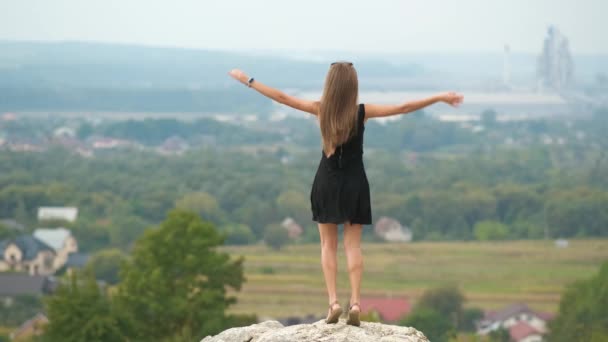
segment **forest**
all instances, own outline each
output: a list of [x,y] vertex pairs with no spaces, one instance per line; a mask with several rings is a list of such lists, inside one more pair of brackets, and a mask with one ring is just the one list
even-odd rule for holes
[[[309,190],[321,155],[318,126],[308,118],[288,117],[277,122],[263,118],[253,122],[221,122],[208,118],[189,120],[155,118],[100,121],[90,117],[69,118],[50,116],[46,118],[21,117],[0,123],[0,218],[12,218],[25,226],[26,233],[40,227],[68,227],[78,241],[79,251],[91,256],[85,268],[71,276],[59,271],[60,286],[52,296],[15,298],[12,306],[0,308],[0,318],[5,326],[14,327],[44,309],[51,321],[39,341],[138,340],[161,337],[168,341],[189,341],[234,326],[252,324],[257,318],[250,307],[260,294],[250,290],[239,294],[247,270],[251,285],[278,284],[272,276],[284,276],[278,266],[248,267],[241,255],[251,247],[286,255],[294,248],[312,248],[320,239],[310,216]],[[386,215],[412,230],[417,247],[434,249],[431,241],[478,241],[494,243],[505,240],[605,238],[608,234],[608,160],[605,151],[608,146],[608,109],[598,109],[591,118],[571,120],[543,119],[523,121],[500,121],[492,109],[483,112],[480,121],[470,125],[439,121],[421,111],[388,123],[370,122],[366,124],[364,161],[371,187],[373,222]],[[430,330],[439,341],[466,330],[460,323],[437,321],[439,308],[420,307],[402,323]],[[568,288],[557,322],[580,320],[570,316],[568,307],[575,306],[583,313],[593,310],[593,324],[604,314],[586,294],[587,284]],[[38,221],[36,216],[39,206],[77,206],[79,215],[75,222]],[[290,240],[279,224],[290,216],[304,228],[302,236]],[[158,153],[158,149],[177,136],[189,147],[179,153]],[[102,138],[130,142],[122,148],[93,149],[94,140]],[[371,245],[392,248],[366,227],[362,238]],[[0,225],[0,240],[21,233]],[[210,283],[200,282],[199,274],[221,276]],[[23,143],[38,147],[35,151],[23,151],[13,148]],[[206,294],[191,302],[186,294],[200,290]],[[214,245],[233,250],[230,254],[212,252]],[[160,306],[168,319],[155,322]],[[163,276],[173,271],[188,279]],[[75,136],[57,135],[72,128]],[[511,272],[507,266],[496,264],[501,272]],[[502,297],[501,287],[489,293]],[[96,280],[108,285],[100,292]],[[605,277],[605,265],[597,278]],[[233,289],[225,293],[224,284]],[[158,298],[166,299],[158,307]],[[320,281],[315,268],[314,279]]]
[[[249,244],[262,240],[266,228],[291,216],[306,229],[299,242],[314,242],[318,238],[310,217],[309,190],[320,155],[318,134],[312,121],[289,119],[278,130],[269,132],[207,120],[190,123],[156,120],[111,122],[94,125],[81,124],[78,134],[84,139],[95,134],[129,139],[153,146],[169,136],[179,135],[192,142],[202,133],[214,137],[215,143],[195,146],[181,155],[163,156],[146,149],[124,149],[96,152],[93,158],[80,156],[55,143],[43,152],[29,153],[0,150],[0,217],[15,218],[31,229],[43,223],[34,222],[38,206],[75,206],[79,208],[78,221],[63,224],[74,232],[83,250],[89,252],[108,247],[127,248],[147,227],[158,224],[169,210],[177,207],[193,210],[227,234],[227,244]],[[608,223],[608,161],[604,152],[608,144],[604,133],[608,127],[606,111],[600,109],[592,120],[564,121],[495,122],[491,112],[484,115],[486,130],[476,134],[455,124],[436,121],[420,113],[388,125],[374,123],[367,126],[364,160],[371,186],[374,221],[383,216],[393,217],[412,230],[415,240],[471,240],[560,238],[606,236]],[[34,129],[44,132],[40,124],[6,123],[5,131],[23,135]],[[547,136],[559,137],[568,143],[543,144],[540,139]],[[375,240],[371,229],[366,229],[366,239]],[[507,135],[517,142],[510,145],[503,142]]]

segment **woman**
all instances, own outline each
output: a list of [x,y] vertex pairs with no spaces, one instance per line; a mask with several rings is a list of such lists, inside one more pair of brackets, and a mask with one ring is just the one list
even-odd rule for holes
[[319,101],[310,101],[291,96],[251,78],[237,68],[229,72],[230,76],[275,101],[316,116],[319,121],[323,146],[320,163],[313,182],[310,196],[313,220],[317,222],[320,235],[322,267],[329,299],[329,306],[326,323],[337,323],[343,311],[338,302],[336,290],[337,256],[337,224],[344,224],[344,245],[348,268],[351,288],[347,324],[360,326],[360,287],[363,265],[360,243],[362,226],[371,223],[371,212],[369,186],[362,159],[364,123],[370,118],[385,117],[400,114],[407,114],[438,102],[444,102],[457,107],[462,101],[464,96],[451,92],[443,93],[425,99],[406,102],[398,105],[358,104],[358,78],[353,64],[349,62],[336,62],[331,64],[326,77],[323,94]]

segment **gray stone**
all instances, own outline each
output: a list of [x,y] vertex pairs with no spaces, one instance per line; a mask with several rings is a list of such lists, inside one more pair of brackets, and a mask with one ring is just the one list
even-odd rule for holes
[[213,337],[209,336],[200,342],[306,342],[310,341],[329,342],[360,342],[364,341],[399,342],[426,342],[430,341],[419,331],[410,327],[404,327],[371,322],[362,322],[360,327],[349,326],[342,318],[337,324],[327,324],[322,320],[309,324],[303,324],[284,327],[277,321],[267,321],[246,327],[234,328],[229,329]]
[[271,320],[273,321],[267,321],[245,327],[230,328],[215,336],[207,336],[200,342],[251,342],[254,338],[263,334],[269,331],[274,331],[285,327],[277,321]]

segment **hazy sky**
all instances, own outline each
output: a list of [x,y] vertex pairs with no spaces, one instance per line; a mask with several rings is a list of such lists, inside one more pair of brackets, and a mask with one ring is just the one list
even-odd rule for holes
[[512,51],[539,53],[547,25],[554,24],[569,38],[572,50],[576,53],[608,53],[608,0],[368,0],[302,0],[298,1],[280,0],[165,0],[0,0],[0,39],[19,40],[78,40],[133,43],[155,45],[236,50],[337,50],[377,52],[501,51],[505,43],[510,44]]

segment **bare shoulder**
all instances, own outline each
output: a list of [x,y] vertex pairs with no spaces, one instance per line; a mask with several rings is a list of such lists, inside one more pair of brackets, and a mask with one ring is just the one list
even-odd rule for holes
[[376,116],[374,111],[375,109],[373,104],[366,103],[362,103],[359,105],[363,108],[362,109],[364,116],[364,124],[371,118]]
[[320,101],[313,101],[312,106],[314,112],[313,114],[318,116],[318,114],[320,110]]

